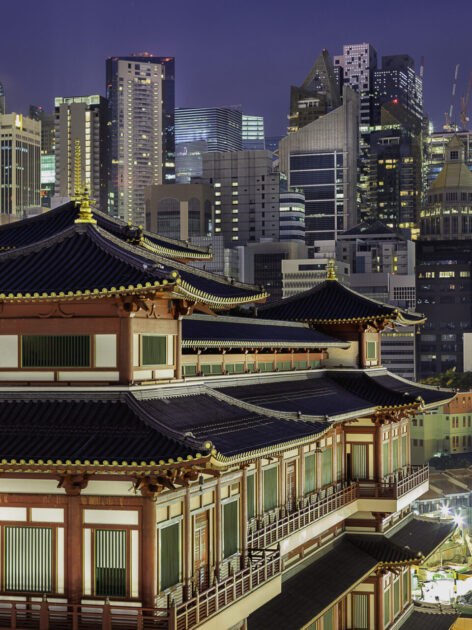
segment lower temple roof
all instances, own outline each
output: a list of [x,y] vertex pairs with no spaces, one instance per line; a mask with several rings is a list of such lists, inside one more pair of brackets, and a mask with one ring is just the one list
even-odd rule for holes
[[448,630],[452,629],[453,625],[458,618],[458,614],[450,613],[444,613],[439,610],[435,611],[421,610],[414,610],[403,623],[399,626],[399,630],[419,630],[423,628],[430,630]]
[[380,564],[403,564],[410,563],[422,555],[426,557],[441,543],[447,539],[454,529],[454,525],[439,523],[429,520],[409,517],[392,535],[370,534],[347,534],[316,556],[310,564],[282,583],[282,592],[248,617],[248,630],[272,630],[277,627],[286,630],[298,630],[304,627],[329,607],[346,592],[352,590],[355,584],[365,578]]
[[417,404],[419,396],[427,404],[439,404],[448,400],[454,396],[454,392],[434,389],[408,382],[391,374],[385,369],[369,369],[364,371],[360,370],[318,370],[302,375],[284,375],[283,379],[255,377],[243,382],[239,379],[231,381],[237,386],[227,386],[221,381],[217,384],[221,392],[244,402],[257,405],[270,410],[297,413],[319,417],[332,417],[341,416],[352,412],[382,407],[390,407]]

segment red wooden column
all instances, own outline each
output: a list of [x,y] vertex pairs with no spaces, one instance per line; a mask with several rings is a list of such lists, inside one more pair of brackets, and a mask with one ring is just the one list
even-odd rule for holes
[[120,318],[119,354],[119,378],[121,384],[128,384],[132,383],[134,379],[133,368],[133,326],[132,328],[133,319],[128,316]]
[[175,377],[177,379],[182,379],[182,320],[180,317],[177,321],[177,333],[175,345],[175,366],[176,364]]
[[184,594],[186,599],[190,599],[192,594],[192,586],[191,582],[192,576],[193,541],[192,523],[190,503],[190,488],[187,488],[184,499],[184,513],[183,517],[184,529],[184,550],[183,561],[184,583]]
[[383,630],[384,626],[383,619],[383,576],[381,573],[377,573],[375,580],[375,630]]
[[81,496],[78,494],[74,496],[69,495],[67,501],[67,536],[66,540],[67,566],[67,577],[66,590],[69,604],[80,604],[83,591],[83,577],[82,573],[83,569],[82,530],[82,515]]
[[156,538],[157,534],[156,505],[152,497],[143,497],[142,518],[142,604],[144,608],[154,608],[157,591],[157,559]]
[[374,437],[375,441],[374,450],[375,450],[374,469],[374,477],[377,481],[381,481],[382,477],[382,456],[383,452],[382,447],[382,438],[383,434],[382,425],[378,424],[375,428],[375,433]]
[[362,369],[366,367],[366,337],[365,332],[363,329],[360,331],[359,338],[359,365]]
[[221,497],[221,481],[218,477],[215,492],[215,571],[218,581],[220,578],[219,573],[220,565],[222,558],[222,520]]
[[240,502],[241,524],[240,530],[241,534],[240,546],[241,552],[241,569],[246,568],[247,562],[247,544],[248,530],[247,523],[248,519],[247,512],[247,467],[243,465],[241,479]]

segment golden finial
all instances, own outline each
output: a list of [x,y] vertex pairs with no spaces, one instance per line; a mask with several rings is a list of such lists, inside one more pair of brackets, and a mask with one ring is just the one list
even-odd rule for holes
[[334,259],[330,258],[328,261],[326,268],[327,275],[326,276],[326,280],[337,280],[337,279],[335,271],[335,263]]
[[85,187],[81,196],[79,203],[79,213],[77,218],[75,221],[76,224],[85,224],[87,223],[92,224],[96,224],[97,222],[93,217],[92,209],[89,197],[88,189]]
[[73,200],[77,202],[80,201],[82,195],[81,176],[81,168],[82,164],[81,159],[81,148],[80,139],[76,138],[75,140],[74,163],[74,185],[75,191],[74,195]]

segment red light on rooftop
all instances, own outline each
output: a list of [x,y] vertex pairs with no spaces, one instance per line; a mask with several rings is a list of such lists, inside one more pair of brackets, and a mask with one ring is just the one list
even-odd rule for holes
[[395,104],[398,104],[398,99],[393,99],[393,101],[391,101]]

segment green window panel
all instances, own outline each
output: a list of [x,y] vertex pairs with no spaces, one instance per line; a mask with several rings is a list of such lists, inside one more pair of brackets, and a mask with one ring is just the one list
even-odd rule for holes
[[367,472],[367,444],[351,444],[352,458],[352,475],[354,479],[365,479],[368,477]]
[[307,369],[307,361],[306,360],[302,361],[294,361],[295,369],[301,369],[299,370],[306,369]]
[[234,365],[234,369],[235,373],[244,373],[244,363],[235,363]]
[[291,361],[284,361],[277,363],[277,368],[278,366],[279,371],[290,371],[291,369]]
[[402,459],[402,466],[408,465],[407,464],[407,436],[403,435],[401,439]]
[[233,374],[235,373],[235,369],[234,364],[230,363],[229,363],[225,365],[226,372],[229,374]]
[[332,461],[333,457],[332,448],[326,448],[322,453],[322,486],[330,485],[333,481],[332,468]]
[[357,630],[368,630],[369,626],[368,594],[363,594],[353,593],[352,597],[353,607],[353,627]]
[[127,563],[126,534],[126,530],[108,530],[96,529],[95,534],[95,595],[100,596],[105,596],[126,597],[126,592]]
[[403,602],[404,606],[408,602],[409,598],[409,591],[410,571],[408,570],[403,574],[402,578]]
[[184,365],[184,375],[187,376],[196,376],[197,372],[197,370],[196,365]]
[[255,371],[255,362],[248,362],[247,365],[247,372],[250,373],[254,373]]
[[55,367],[59,368],[64,367],[91,367],[90,335],[22,335],[21,341],[22,367]]
[[384,476],[388,475],[390,471],[389,464],[389,444],[388,442],[384,442],[382,446],[382,464],[383,476]]
[[179,583],[180,579],[180,523],[176,523],[160,529],[160,552],[159,556],[160,562],[160,590],[162,591]]
[[323,630],[333,630],[334,626],[333,624],[334,618],[333,609],[331,609],[325,613],[322,618],[323,622]]
[[367,360],[375,360],[377,357],[377,343],[373,341],[367,341],[366,346],[366,356]]
[[217,375],[222,374],[222,365],[220,364],[202,364],[200,367],[200,371],[202,375]]
[[53,528],[29,527],[7,527],[4,530],[4,587],[6,591],[52,593],[53,560],[52,545],[53,535]]
[[238,501],[236,500],[223,505],[223,552],[224,558],[227,558],[238,552]]
[[315,454],[313,453],[305,456],[305,474],[304,485],[305,493],[307,494],[314,491],[316,487],[316,461]]
[[390,622],[390,587],[384,591],[384,625],[387,626]]
[[252,519],[255,515],[255,474],[247,476],[247,516],[248,520]]
[[343,456],[343,452],[342,445],[337,445],[337,479],[338,481],[342,479],[342,472]]
[[258,365],[259,370],[262,372],[270,372],[274,371],[274,366],[273,362],[259,362]]
[[396,438],[392,440],[392,464],[393,472],[397,471],[399,467],[399,448],[398,439]]
[[398,579],[394,582],[393,587],[393,612],[395,618],[398,614],[400,610],[400,580]]
[[148,366],[155,365],[167,365],[167,336],[147,335],[142,335],[142,365]]
[[310,360],[309,362],[309,366],[312,368],[320,368],[321,366],[321,360]]
[[277,507],[278,499],[278,482],[277,477],[278,471],[276,467],[263,471],[263,497],[264,513]]

